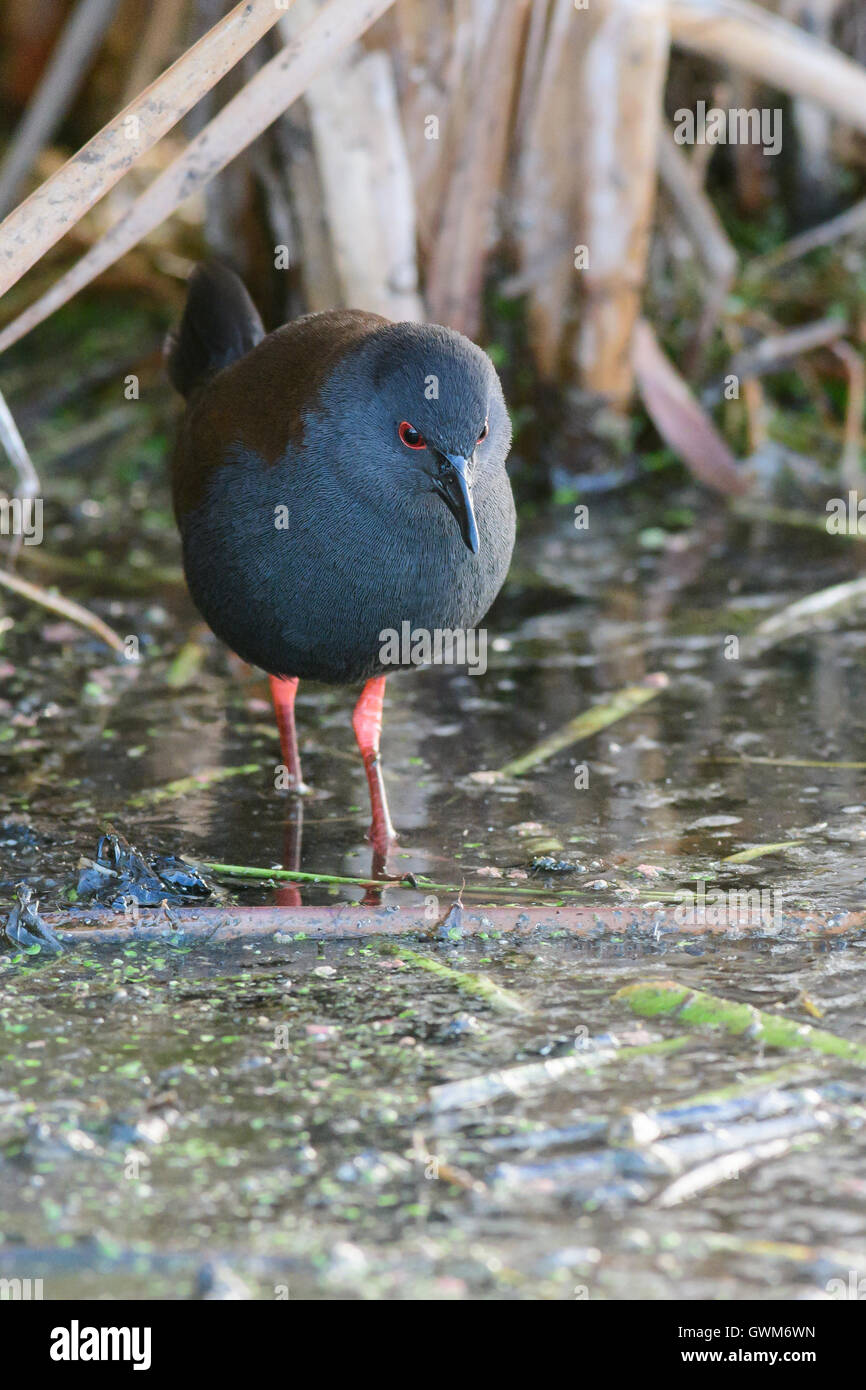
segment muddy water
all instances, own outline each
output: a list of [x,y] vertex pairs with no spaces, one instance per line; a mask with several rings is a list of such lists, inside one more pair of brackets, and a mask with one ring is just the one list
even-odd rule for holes
[[[69,950],[59,959],[5,955],[0,966],[0,1223],[3,1277],[43,1278],[46,1296],[190,1297],[207,1282],[256,1297],[824,1298],[866,1275],[863,1066],[663,1017],[637,1018],[616,991],[639,980],[670,979],[865,1043],[866,962],[857,932],[823,941],[757,927],[729,933],[411,943],[457,972],[483,974],[518,997],[522,1011],[504,1013],[452,977],[436,977],[378,943],[253,942],[228,949],[194,945]],[[390,681],[384,748],[401,868],[447,882],[583,887],[599,903],[709,883],[778,893],[781,904],[836,913],[862,907],[866,794],[861,770],[818,765],[860,760],[866,741],[866,637],[854,627],[787,643],[757,659],[736,654],[736,642],[787,601],[856,574],[857,554],[819,535],[731,523],[702,501],[694,526],[662,535],[668,505],[616,495],[592,504],[589,531],[575,531],[569,501],[525,521],[512,579],[489,621],[488,672],[424,671]],[[278,755],[263,682],[206,636],[170,572],[178,552],[151,498],[141,498],[132,557],[123,508],[80,508],[71,485],[54,521],[68,527],[65,557],[103,569],[91,580],[22,568],[79,596],[140,647],[139,662],[114,662],[96,640],[60,619],[15,603],[2,636],[0,900],[25,878],[49,907],[62,905],[107,821],[146,851],[267,867],[280,863],[288,801],[273,785]],[[305,773],[315,792],[305,803],[301,868],[352,876],[368,872],[364,778],[352,745],[349,693],[302,686],[298,704]],[[660,669],[670,688],[638,712],[516,782],[480,787],[468,774],[502,765],[591,703]],[[800,842],[744,864],[722,862],[744,848]],[[530,873],[539,855],[573,865],[568,874]],[[270,888],[221,890],[239,902],[267,902]],[[356,889],[316,887],[304,901],[358,896]],[[476,1076],[481,1092],[454,1093],[435,1088]],[[490,1074],[537,1064],[502,1087]],[[176,654],[191,639],[190,666],[178,668]]]

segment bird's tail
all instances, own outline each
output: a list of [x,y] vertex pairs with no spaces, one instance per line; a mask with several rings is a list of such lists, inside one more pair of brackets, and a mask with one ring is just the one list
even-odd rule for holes
[[262,321],[244,285],[235,273],[222,264],[210,262],[196,267],[189,280],[187,300],[179,326],[168,335],[164,349],[164,357],[170,382],[186,398],[211,376],[245,354],[265,336]]

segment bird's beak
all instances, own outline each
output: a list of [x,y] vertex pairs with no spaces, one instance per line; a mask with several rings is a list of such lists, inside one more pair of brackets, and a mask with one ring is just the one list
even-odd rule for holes
[[469,472],[473,459],[457,455],[439,454],[440,468],[436,483],[437,490],[457,520],[463,541],[473,554],[477,554],[480,546],[478,529],[474,510]]

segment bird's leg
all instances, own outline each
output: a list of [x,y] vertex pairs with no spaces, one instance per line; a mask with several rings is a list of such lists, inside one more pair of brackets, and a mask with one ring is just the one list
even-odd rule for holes
[[[305,790],[302,778],[294,714],[294,706],[299,678],[282,678],[270,676],[269,680],[279,732],[283,760],[291,779],[293,789],[299,792]],[[285,827],[285,836],[283,856],[283,869],[298,870],[300,866],[302,823],[303,812],[300,802],[289,809]],[[275,900],[278,906],[300,907],[302,904],[300,886],[287,884],[275,890]]]
[[296,693],[299,682],[297,678],[284,678],[271,675],[269,681],[278,727],[283,760],[290,778],[292,791],[302,792],[306,790],[302,777],[295,722],[294,709]]
[[383,873],[389,849],[397,839],[389,813],[379,750],[382,721],[382,709],[386,677],[380,676],[367,681],[353,714],[353,728],[364,762],[368,782],[372,816],[372,823],[369,836],[374,852],[374,877]]

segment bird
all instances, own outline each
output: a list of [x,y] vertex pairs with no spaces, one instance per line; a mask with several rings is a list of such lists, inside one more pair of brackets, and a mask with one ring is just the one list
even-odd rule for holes
[[506,579],[515,540],[515,506],[506,467],[512,430],[499,376],[488,354],[464,335],[443,325],[392,321],[376,313],[342,308],[307,314],[268,332],[240,277],[222,262],[206,262],[193,269],[180,322],[166,339],[164,356],[168,378],[186,402],[171,463],[172,494],[190,597],[210,628],[237,656],[268,673],[288,785],[304,791],[295,720],[295,701],[299,680],[363,686],[351,719],[368,780],[372,819],[369,838],[380,869],[396,840],[379,756],[386,676],[407,657],[385,649],[382,635],[405,630],[431,633],[476,630]]

